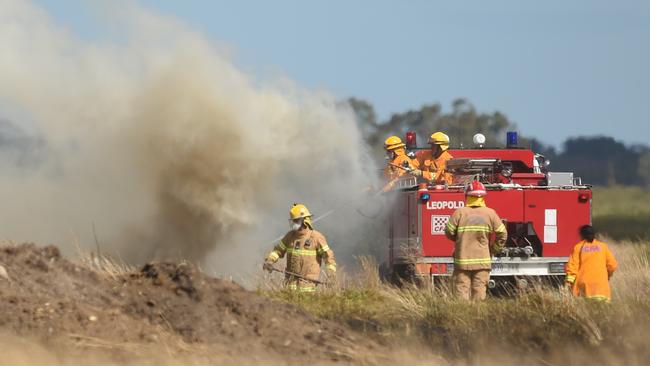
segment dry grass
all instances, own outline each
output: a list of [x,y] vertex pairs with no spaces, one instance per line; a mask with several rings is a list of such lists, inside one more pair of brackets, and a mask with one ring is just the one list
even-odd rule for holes
[[650,354],[645,333],[650,327],[650,246],[636,242],[624,242],[610,245],[621,265],[612,280],[613,300],[611,304],[591,303],[575,298],[566,292],[536,286],[530,292],[509,298],[490,298],[482,304],[457,300],[447,288],[417,288],[408,286],[399,288],[383,284],[379,281],[376,268],[368,258],[361,258],[361,273],[336,288],[324,290],[314,295],[301,295],[282,290],[268,291],[269,296],[297,304],[317,316],[343,322],[384,342],[403,344],[419,343],[455,363],[490,364],[497,359],[502,365],[523,362],[530,364],[579,364],[590,361],[609,364],[644,364]]
[[125,275],[134,272],[135,268],[122,260],[114,258],[108,255],[98,255],[93,252],[84,251],[78,247],[77,253],[79,263],[101,275],[111,279],[116,280]]

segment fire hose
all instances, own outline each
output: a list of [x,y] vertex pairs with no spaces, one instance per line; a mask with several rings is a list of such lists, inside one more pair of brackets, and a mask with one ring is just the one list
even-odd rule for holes
[[317,280],[311,279],[299,274],[285,270],[281,270],[271,266],[270,268],[272,272],[277,272],[292,276],[296,278],[304,280],[320,285],[325,285],[325,282],[324,282]]
[[[413,173],[414,170],[418,170],[413,168],[400,165],[390,162],[387,163],[392,166],[403,170],[407,172],[408,173]],[[402,177],[396,177],[389,182],[382,188],[381,192],[385,192],[389,191],[392,186]]]
[[402,166],[391,162],[387,163],[390,165],[406,171],[409,172],[413,172],[411,171],[415,170],[409,167]]
[[[315,223],[327,217],[339,209],[343,207],[352,204],[350,203],[345,204],[330,210],[312,220],[312,223]],[[354,210],[359,214],[364,217],[373,219],[379,216],[379,214],[373,215],[367,215],[358,208]],[[413,169],[395,164],[389,161],[389,164],[404,170],[411,173]],[[281,235],[268,243],[267,246],[272,245],[276,243],[284,237],[284,235]],[[379,197],[382,193],[386,193],[382,190],[380,190],[372,195],[372,198]],[[389,183],[390,184],[397,180],[397,178]]]

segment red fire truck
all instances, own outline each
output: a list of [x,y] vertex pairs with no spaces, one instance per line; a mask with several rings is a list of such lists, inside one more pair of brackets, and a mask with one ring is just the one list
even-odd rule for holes
[[[452,185],[427,185],[408,175],[399,181],[398,188],[392,192],[392,209],[388,219],[388,269],[392,278],[426,279],[432,281],[452,274],[454,243],[445,236],[444,231],[446,224],[454,210],[464,206],[464,185],[474,179],[483,182],[488,191],[486,202],[489,207],[494,208],[506,225],[508,233],[506,248],[492,258],[490,287],[508,284],[520,287],[528,285],[531,279],[544,279],[561,282],[564,276],[566,263],[573,247],[579,240],[579,226],[591,223],[591,188],[571,173],[547,171],[549,161],[529,149],[518,147],[511,137],[507,148],[485,148],[479,143],[486,139],[482,136],[474,136],[478,146],[468,149],[449,149],[454,158],[448,162],[447,169],[453,173],[454,179]],[[421,153],[413,147],[414,135],[410,132],[406,141],[411,141],[410,154]]]

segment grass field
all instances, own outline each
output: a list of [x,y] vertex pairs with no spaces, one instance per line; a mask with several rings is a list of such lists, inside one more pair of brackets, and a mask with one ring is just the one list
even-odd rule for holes
[[565,291],[537,286],[527,292],[504,298],[492,297],[481,303],[459,301],[445,288],[394,287],[382,283],[377,276],[376,265],[369,259],[360,259],[361,271],[348,279],[342,278],[336,286],[322,290],[313,296],[284,291],[279,287],[260,290],[266,295],[278,300],[296,304],[316,316],[343,322],[390,347],[410,350],[406,363],[417,364],[509,365],[521,364],[546,365],[578,365],[590,363],[608,365],[645,365],[650,357],[646,331],[650,328],[650,209],[649,190],[636,187],[594,187],[593,216],[594,225],[609,243],[621,266],[612,279],[613,299],[610,304],[592,303],[574,297]]
[[368,336],[394,347],[420,347],[419,354],[445,361],[441,364],[506,365],[523,363],[544,365],[593,363],[615,365],[645,365],[650,355],[646,333],[650,326],[650,246],[630,242],[612,243],[611,247],[620,262],[620,268],[612,279],[613,299],[612,304],[590,303],[573,297],[565,291],[537,287],[524,294],[507,298],[490,298],[481,304],[456,300],[446,288],[398,288],[380,283],[374,264],[368,259],[362,260],[362,272],[352,280],[341,280],[344,284],[323,290],[315,295],[303,295],[279,289],[261,291],[268,296],[298,305],[316,316],[344,322]]
[[619,240],[650,240],[650,189],[637,187],[619,187],[595,187],[593,201],[593,223],[597,230],[610,237]]

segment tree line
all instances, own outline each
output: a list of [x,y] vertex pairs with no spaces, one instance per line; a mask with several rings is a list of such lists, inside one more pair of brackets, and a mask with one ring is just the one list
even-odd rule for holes
[[[378,121],[373,105],[368,102],[354,97],[346,100],[355,113],[357,123],[365,141],[375,157],[381,162],[383,157],[383,140],[390,135],[405,136],[406,131],[416,131],[418,138],[418,146],[426,146],[426,140],[433,131],[442,131],[450,136],[452,148],[473,146],[472,138],[475,133],[482,133],[487,137],[486,146],[501,147],[505,145],[505,136],[507,131],[519,131],[518,126],[503,113],[497,111],[489,113],[478,112],[471,102],[461,98],[452,102],[451,111],[445,111],[439,103],[425,104],[421,108],[394,114],[386,121]],[[583,136],[567,138],[559,149],[532,137],[519,133],[519,144],[545,156],[551,161],[550,171],[571,171],[585,183],[604,186],[619,185],[629,185],[650,186],[650,148],[645,145],[628,145],[609,136]]]

